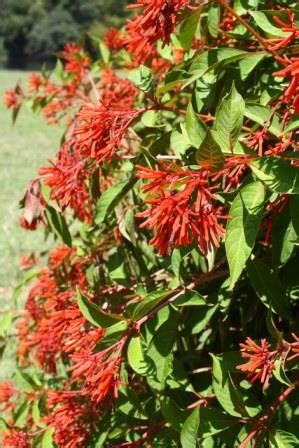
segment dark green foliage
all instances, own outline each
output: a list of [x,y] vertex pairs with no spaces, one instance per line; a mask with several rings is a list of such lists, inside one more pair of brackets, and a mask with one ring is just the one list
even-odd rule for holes
[[27,66],[35,61],[38,63],[53,59],[56,52],[62,49],[65,43],[80,40],[84,34],[90,31],[101,34],[107,26],[120,26],[128,14],[126,7],[130,0],[78,0],[1,0],[0,15],[0,41],[2,38],[4,47],[7,53],[7,61],[9,66],[20,67]]

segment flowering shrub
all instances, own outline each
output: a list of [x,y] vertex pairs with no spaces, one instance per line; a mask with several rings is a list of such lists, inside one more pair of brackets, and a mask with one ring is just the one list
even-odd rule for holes
[[[2,414],[2,443],[4,447],[76,448],[83,447],[299,447],[298,412],[299,364],[298,297],[299,176],[298,155],[299,88],[298,25],[294,1],[237,1],[139,0],[129,8],[137,11],[123,30],[110,29],[99,45],[102,54],[96,62],[78,45],[70,44],[62,51],[54,73],[31,74],[27,92],[19,85],[5,94],[5,101],[15,117],[24,102],[52,123],[63,121],[66,129],[56,158],[41,168],[25,193],[20,224],[31,231],[40,225],[55,236],[57,245],[48,256],[48,266],[26,277],[35,278],[27,296],[24,312],[8,313],[1,322],[3,344],[10,335],[10,322],[14,320],[17,334],[17,369],[12,383],[6,382],[0,386]],[[23,269],[30,268],[37,258],[32,256],[22,261]]]

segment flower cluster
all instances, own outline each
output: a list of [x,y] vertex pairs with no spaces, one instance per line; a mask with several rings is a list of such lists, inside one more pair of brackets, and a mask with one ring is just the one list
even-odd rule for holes
[[201,252],[206,253],[214,247],[219,247],[219,241],[224,235],[224,229],[220,222],[227,219],[220,205],[216,205],[215,187],[209,186],[209,176],[207,172],[186,170],[179,169],[174,166],[165,166],[158,170],[153,170],[138,166],[137,177],[150,181],[142,189],[151,195],[145,202],[150,205],[147,210],[138,214],[139,218],[146,218],[141,227],[148,226],[151,230],[155,229],[157,235],[150,241],[159,251],[163,255],[169,254],[173,247],[187,246],[196,240]]
[[265,389],[269,386],[269,382],[274,366],[275,359],[277,355],[277,351],[270,351],[270,344],[264,339],[261,340],[260,345],[256,344],[252,339],[248,337],[245,343],[240,343],[241,351],[241,356],[249,361],[237,367],[241,371],[246,373],[251,383],[252,382],[259,380],[263,385]]

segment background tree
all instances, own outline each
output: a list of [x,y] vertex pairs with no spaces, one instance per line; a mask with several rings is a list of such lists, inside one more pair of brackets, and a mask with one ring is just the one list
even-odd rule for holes
[[127,8],[128,0],[87,0],[83,2],[78,0],[3,0],[0,12],[0,39],[2,39],[4,48],[7,54],[7,62],[9,66],[20,67],[37,62],[39,64],[43,61],[51,59],[57,51],[61,50],[65,43],[71,41],[78,41],[86,32],[90,31],[94,34],[102,34],[107,26],[120,26],[124,21],[127,14]]

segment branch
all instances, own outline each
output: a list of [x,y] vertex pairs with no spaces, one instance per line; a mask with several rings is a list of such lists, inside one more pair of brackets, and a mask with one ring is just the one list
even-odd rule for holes
[[166,306],[174,302],[182,295],[188,290],[189,290],[206,283],[222,277],[228,275],[228,271],[226,270],[218,271],[216,270],[226,262],[223,258],[219,263],[215,265],[213,270],[209,272],[205,273],[201,275],[191,283],[182,289],[178,291],[173,295],[172,295],[162,302],[145,316],[135,323],[135,328],[139,331],[141,326],[155,315],[159,311]]
[[283,391],[274,401],[268,408],[265,413],[261,416],[255,424],[252,430],[246,438],[241,444],[239,448],[246,448],[251,441],[255,438],[257,439],[263,437],[267,429],[268,424],[273,414],[277,412],[279,408],[292,392],[299,388],[299,379],[294,384]]
[[285,65],[286,61],[274,50],[269,46],[266,40],[261,37],[257,31],[244,19],[240,16],[238,14],[225,0],[215,0],[216,2],[222,6],[227,10],[235,17],[237,21],[243,25],[256,39],[263,47],[265,50],[271,54],[278,60]]

